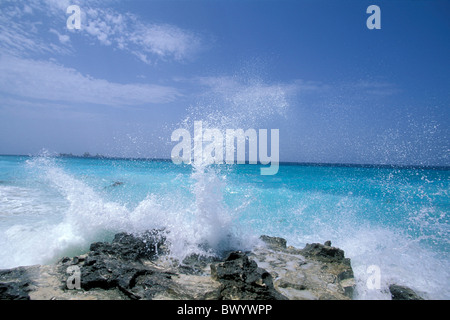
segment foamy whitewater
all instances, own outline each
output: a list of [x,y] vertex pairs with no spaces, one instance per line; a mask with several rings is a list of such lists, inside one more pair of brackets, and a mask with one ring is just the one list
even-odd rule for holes
[[[214,255],[228,249],[252,249],[262,234],[287,238],[288,244],[301,248],[307,243],[331,240],[333,245],[342,248],[351,260],[357,282],[355,299],[391,299],[386,286],[391,283],[407,285],[426,297],[433,299],[450,299],[449,280],[449,170],[440,169],[289,165],[281,164],[278,174],[273,176],[260,176],[260,165],[221,165],[196,168],[189,165],[176,165],[168,161],[75,158],[0,156],[0,269],[27,265],[51,263],[61,257],[86,252],[93,241],[110,241],[114,234],[121,231],[137,233],[154,228],[165,229],[173,257],[180,259],[191,253]],[[370,265],[379,266],[381,274],[381,289],[370,289],[367,285]]]
[[[51,263],[64,256],[72,256],[86,252],[93,241],[110,241],[117,232],[139,233],[154,228],[164,230],[172,257],[180,260],[193,253],[204,255],[218,255],[229,249],[250,250],[259,243],[259,236],[264,234],[286,238],[288,245],[302,248],[306,243],[332,241],[333,245],[342,248],[351,261],[357,283],[355,299],[390,299],[388,285],[392,283],[409,286],[424,297],[434,299],[450,299],[449,220],[449,169],[360,167],[280,164],[277,175],[260,175],[261,165],[246,164],[232,165],[206,165],[201,162],[177,165],[169,161],[51,157],[45,154],[37,157],[0,156],[0,268]],[[188,110],[188,116],[173,129],[184,128],[191,132],[194,120],[202,120],[205,128],[231,129],[270,128],[289,113],[290,91],[244,76],[244,80],[223,78],[216,91]],[[379,267],[381,284],[379,290],[367,285],[372,273],[371,266]]]

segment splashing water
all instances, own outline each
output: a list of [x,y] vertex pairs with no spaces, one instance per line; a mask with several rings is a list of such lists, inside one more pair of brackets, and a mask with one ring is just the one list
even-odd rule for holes
[[[6,268],[24,265],[48,263],[65,255],[73,255],[87,251],[91,242],[111,240],[114,234],[121,231],[136,233],[155,228],[166,230],[172,256],[181,260],[191,253],[211,255],[230,248],[251,249],[260,234],[285,237],[290,245],[301,247],[307,243],[331,240],[334,245],[342,248],[351,260],[357,281],[357,298],[388,299],[387,286],[392,282],[408,285],[428,297],[448,298],[449,261],[448,170],[400,169],[282,165],[277,176],[260,176],[258,165],[239,165],[228,171],[211,166],[194,169],[190,166],[161,161],[145,161],[71,158],[59,159],[45,157],[27,158],[1,156],[0,161],[1,175],[0,192],[0,268]],[[371,265],[378,265],[381,271],[381,290],[369,290],[366,285],[369,275],[366,269]],[[115,185],[118,180],[124,183]]]
[[[301,247],[307,243],[331,240],[334,245],[342,248],[351,260],[357,282],[356,299],[390,299],[387,288],[390,283],[406,284],[428,298],[449,299],[449,197],[449,170],[444,169],[282,165],[276,176],[260,176],[260,165],[210,165],[200,162],[189,165],[178,165],[165,161],[65,158],[54,158],[45,155],[33,158],[0,156],[0,269],[24,265],[48,263],[63,256],[86,252],[93,241],[110,241],[115,233],[123,231],[137,234],[153,228],[165,229],[172,256],[180,261],[190,254],[216,255],[227,249],[252,249],[260,234],[285,237],[290,245]],[[287,114],[292,88],[255,82],[244,82],[234,79],[223,79],[214,84],[216,94],[194,108],[180,126],[187,128],[200,119],[206,126],[223,130],[227,129],[268,127],[273,119]],[[381,273],[381,288],[375,291],[367,287],[368,269],[372,265],[379,266]]]
[[[247,129],[256,127],[261,123],[278,116],[284,117],[289,106],[288,97],[292,92],[292,88],[287,88],[280,85],[269,85],[259,80],[248,81],[238,77],[230,78],[220,78],[204,79],[213,89],[209,96],[205,96],[203,102],[190,109],[189,114],[179,125],[187,130],[192,129],[194,122],[200,120],[208,128],[219,130],[224,138],[226,129]],[[195,215],[200,226],[205,232],[203,239],[214,252],[245,247],[244,243],[249,244],[256,243],[256,236],[252,237],[248,233],[245,240],[242,236],[242,232],[236,220],[240,206],[231,209],[224,203],[223,195],[226,184],[226,177],[232,169],[228,166],[213,166],[206,161],[203,154],[197,154],[194,146],[192,165],[192,190],[195,200]],[[201,149],[204,150],[203,129],[198,132],[194,131],[194,137],[194,141],[200,141]]]

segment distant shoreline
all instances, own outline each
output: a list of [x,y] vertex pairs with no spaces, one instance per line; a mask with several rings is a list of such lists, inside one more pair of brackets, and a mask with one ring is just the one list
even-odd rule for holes
[[[280,161],[279,166],[304,166],[327,167],[346,167],[350,168],[354,167],[359,168],[370,168],[393,169],[414,169],[437,170],[450,170],[450,166],[416,165],[386,164],[368,164],[346,163],[328,163],[302,162]],[[56,158],[92,159],[114,160],[137,161],[144,161],[167,162],[172,162],[172,159],[156,158],[146,158],[122,157],[98,155],[83,155],[63,154],[59,154],[51,157]],[[24,155],[4,154],[0,154],[0,156],[21,157],[38,157],[35,155]]]

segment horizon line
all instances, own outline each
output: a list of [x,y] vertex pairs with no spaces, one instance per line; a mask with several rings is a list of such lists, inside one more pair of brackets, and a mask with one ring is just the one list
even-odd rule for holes
[[[409,164],[380,164],[358,163],[353,163],[311,162],[283,161],[279,161],[279,165],[306,166],[317,166],[330,167],[334,166],[339,167],[354,167],[377,168],[388,168],[411,169],[437,169],[450,170],[450,165],[431,165]],[[172,162],[173,159],[153,157],[127,157],[98,155],[79,155],[60,153],[57,155],[48,156],[55,158],[70,158],[93,159],[118,160],[127,160],[150,161]],[[11,154],[0,154],[0,156],[32,157],[39,157],[39,155]]]

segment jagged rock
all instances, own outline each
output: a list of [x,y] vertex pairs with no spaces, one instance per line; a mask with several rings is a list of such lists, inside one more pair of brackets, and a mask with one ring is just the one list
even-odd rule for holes
[[[352,299],[355,285],[353,272],[349,259],[345,258],[344,253],[341,249],[315,243],[313,244],[307,244],[304,249],[298,249],[291,247],[284,249],[280,246],[276,251],[272,245],[270,251],[263,248],[256,248],[252,251],[251,256],[258,264],[272,274],[274,281],[274,285],[277,290],[290,299],[305,299],[309,300],[314,299]],[[270,244],[272,243],[271,237],[265,237],[266,241]]]
[[389,286],[389,288],[392,298],[392,300],[425,300],[419,296],[416,292],[409,288],[409,287],[393,284]]
[[[302,253],[307,257],[313,258],[321,261],[333,263],[333,262],[350,264],[350,260],[345,258],[344,251],[338,248],[332,247],[328,245],[324,245],[317,243],[313,243],[311,244],[307,244],[303,250],[302,248]],[[331,242],[328,243],[331,245]]]
[[236,251],[230,253],[223,263],[211,264],[211,274],[212,278],[221,282],[222,286],[220,292],[220,300],[287,300],[284,296],[275,290],[273,286],[272,277],[266,270],[259,268],[255,261],[249,259],[247,255],[240,251]]
[[262,235],[261,237],[260,235],[260,239],[266,243],[270,248],[275,249],[286,249],[286,243],[287,243],[285,239],[278,237],[271,237],[266,235]]
[[192,254],[185,258],[184,258],[182,262],[179,267],[180,272],[187,274],[196,274],[198,275],[205,274],[205,269],[209,267],[210,263],[219,262],[222,260],[220,258],[213,256],[204,256],[196,254]]
[[[137,236],[125,233],[116,234],[112,243],[99,242],[91,244],[90,251],[86,257],[74,259],[72,263],[82,262],[81,275],[83,290],[89,290],[97,288],[108,290],[111,289],[117,289],[127,296],[132,299],[150,299],[160,291],[168,290],[171,284],[169,280],[172,273],[160,270],[144,264],[143,262],[155,260],[159,255],[165,252],[164,245],[165,237],[162,235],[160,230],[153,230]],[[149,287],[151,290],[142,290],[139,286]]]
[[33,266],[31,267],[21,267],[13,269],[0,270],[0,300],[29,300],[30,298],[29,294],[32,290],[34,285],[34,281],[32,280],[32,276],[35,272],[37,267]]
[[[95,242],[90,247],[90,251],[85,254],[73,257],[64,257],[55,264],[51,265],[24,267],[0,271],[0,299],[77,299],[117,300],[124,299],[189,299],[193,300],[208,299],[243,299],[256,300],[285,299],[350,299],[353,293],[354,283],[350,260],[346,259],[342,250],[332,247],[330,241],[323,244],[309,244],[303,249],[286,246],[286,240],[278,237],[261,236],[264,245],[255,248],[250,252],[231,251],[225,258],[192,255],[179,262],[170,258],[164,230],[153,230],[137,235],[122,233],[117,234],[112,242]],[[68,268],[79,267],[81,289],[77,290],[68,290]]]
[[112,242],[113,243],[101,242],[97,242],[90,245],[91,256],[102,255],[112,255],[128,261],[137,261],[141,259],[153,259],[156,255],[164,253],[166,249],[164,246],[165,238],[162,230],[150,230],[138,236],[130,235],[132,234],[122,233],[116,234]]

